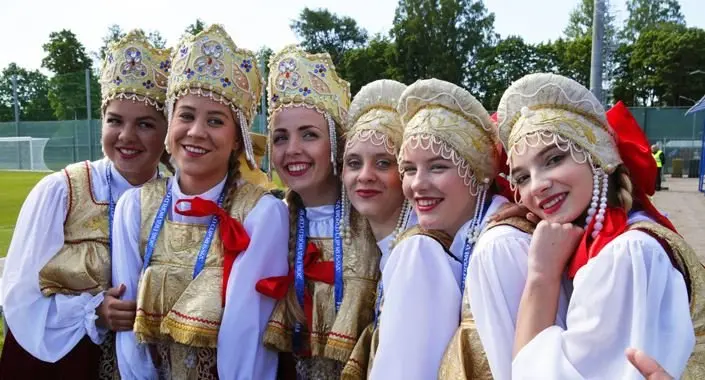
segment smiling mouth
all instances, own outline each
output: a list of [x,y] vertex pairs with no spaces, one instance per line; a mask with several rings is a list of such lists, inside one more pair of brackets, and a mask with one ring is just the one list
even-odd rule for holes
[[130,148],[115,148],[122,158],[127,159],[133,158],[141,153],[143,151],[139,150]]
[[562,205],[567,196],[567,193],[562,193],[551,197],[541,202],[539,206],[543,211],[545,213],[549,215],[554,213],[558,211]]
[[208,153],[209,153],[209,151],[201,147],[196,146],[192,145],[182,145],[183,149],[188,153],[186,154],[192,157],[200,157]]
[[291,176],[301,176],[305,174],[311,167],[312,165],[308,163],[293,163],[285,165],[286,172]]
[[416,209],[420,212],[428,212],[432,210],[440,204],[444,200],[441,198],[416,198]]

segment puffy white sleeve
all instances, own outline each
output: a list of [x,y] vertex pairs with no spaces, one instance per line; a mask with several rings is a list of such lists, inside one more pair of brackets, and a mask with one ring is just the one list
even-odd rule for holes
[[[113,249],[112,276],[114,286],[125,285],[126,289],[121,299],[123,300],[136,301],[143,260],[140,251],[140,230],[141,218],[140,189],[129,189],[121,196],[117,204],[113,224]],[[157,379],[157,372],[150,355],[147,345],[138,343],[134,331],[125,331],[116,333],[116,350],[118,366],[122,379]]]
[[642,231],[628,231],[609,243],[599,254],[579,270],[574,280],[574,289],[566,316],[567,330],[553,325],[540,333],[517,354],[512,364],[513,378],[568,379],[598,378],[621,379],[642,379],[635,368],[625,359],[624,352],[629,346],[641,349],[660,363],[667,372],[677,378],[682,374],[695,343],[694,332],[689,310],[689,302],[685,283],[681,274],[673,267],[667,254],[655,239]]
[[48,362],[56,362],[70,352],[86,334],[94,343],[101,344],[106,330],[98,329],[95,324],[97,317],[95,310],[103,300],[102,292],[95,296],[86,293],[76,296],[56,295],[47,297],[42,294],[39,285],[39,272],[64,245],[64,223],[68,210],[68,185],[62,171],[45,177],[35,186],[27,197],[20,211],[6,259],[2,283],[3,313],[8,326],[17,341],[28,353],[41,360]]
[[498,380],[511,379],[512,354],[517,316],[519,305],[527,277],[530,235],[508,226],[499,226],[490,229],[481,236],[474,249],[467,271],[466,291],[468,292],[471,309],[481,341],[489,362],[493,377]]
[[461,294],[458,280],[460,263],[455,269],[448,255],[439,243],[430,237],[417,235],[405,239],[394,248],[382,272],[384,288],[384,303],[379,322],[379,343],[369,378],[373,380],[390,379],[432,379],[436,378],[444,352],[460,321]]
[[255,286],[258,280],[269,277],[286,275],[288,268],[288,250],[289,228],[288,211],[285,204],[271,195],[264,195],[244,220],[244,226],[251,240],[247,249],[238,256],[234,262],[228,281],[225,306],[218,336],[218,349],[217,356],[219,379],[276,379],[278,360],[277,353],[264,347],[262,339],[267,323],[275,305],[276,301],[257,292]]

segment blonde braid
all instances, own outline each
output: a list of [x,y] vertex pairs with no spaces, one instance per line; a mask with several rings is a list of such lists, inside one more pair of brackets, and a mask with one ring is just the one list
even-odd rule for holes
[[[295,191],[289,190],[285,197],[289,210],[290,231],[289,238],[289,247],[290,257],[294,257],[295,261],[297,233],[297,222],[299,210],[304,207],[302,199]],[[288,316],[290,318],[297,322],[304,323],[306,319],[305,314],[297,298],[295,287],[293,284],[289,288],[285,299],[284,300]]]

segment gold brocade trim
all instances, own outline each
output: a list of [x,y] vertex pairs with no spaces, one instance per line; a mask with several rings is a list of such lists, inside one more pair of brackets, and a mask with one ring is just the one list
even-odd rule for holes
[[446,252],[450,254],[450,247],[453,241],[453,237],[442,231],[438,230],[430,230],[424,229],[418,224],[401,233],[394,244],[396,246],[400,242],[410,237],[418,235],[426,236],[431,238],[437,241],[443,247]]
[[[319,282],[305,281],[312,293],[313,307],[312,333],[308,334],[305,327],[302,333],[303,351],[310,351],[312,356],[328,358],[343,363],[347,361],[360,334],[373,319],[376,289],[379,273],[379,252],[374,238],[365,219],[353,211],[351,218],[352,245],[344,245],[343,279],[344,285],[343,301],[337,313],[335,311],[334,286]],[[263,342],[268,348],[284,352],[293,352],[292,344],[294,320],[283,301],[279,301],[274,309],[263,338]],[[329,238],[311,238],[308,240],[318,246],[322,255],[322,261],[333,261],[333,241]],[[290,252],[290,264],[295,253]]]
[[87,292],[93,295],[108,289],[111,281],[111,259],[108,244],[108,231],[107,204],[99,202],[94,199],[91,179],[91,170],[90,162],[86,161],[67,166],[64,171],[68,189],[68,207],[67,214],[64,224],[64,245],[39,272],[39,286],[43,295],[50,296],[55,294],[76,295]]
[[106,336],[104,341],[100,346],[101,350],[101,354],[99,366],[99,380],[119,380],[121,379],[118,367],[117,366],[115,339],[115,332],[109,331]]
[[217,350],[214,348],[196,348],[176,343],[170,342],[168,343],[159,343],[153,346],[152,354],[154,362],[159,374],[158,377],[161,380],[218,380],[217,367]]
[[341,380],[359,380],[366,379],[372,366],[379,341],[379,329],[370,324],[363,332],[360,337],[342,371]]
[[[176,342],[186,346],[215,348],[223,310],[221,295],[222,291],[223,271],[222,244],[218,230],[215,235],[207,256],[204,269],[193,279],[193,267],[202,241],[206,233],[207,225],[178,223],[166,220],[157,241],[150,265],[141,276],[137,299],[137,312],[134,329],[138,341],[145,343]],[[159,179],[146,184],[141,190],[142,219],[141,244],[143,253],[159,206],[167,190],[167,179]],[[230,215],[242,222],[266,191],[258,186],[245,182],[237,186],[236,193],[231,195],[235,201],[230,210]]]
[[665,227],[653,222],[638,222],[629,226],[629,230],[640,230],[660,238],[668,244],[672,251],[671,257],[675,262],[676,268],[683,275],[686,282],[689,286],[690,310],[696,341],[694,350],[690,357],[685,371],[682,375],[681,379],[705,379],[705,269],[694,251],[681,236]]
[[521,217],[512,217],[499,221],[492,221],[487,224],[483,232],[483,233],[492,228],[504,225],[513,227],[519,230],[528,234],[533,234],[536,227],[535,225],[526,219]]

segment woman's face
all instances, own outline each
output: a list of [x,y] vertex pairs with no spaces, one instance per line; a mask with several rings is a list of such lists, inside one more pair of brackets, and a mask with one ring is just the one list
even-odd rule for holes
[[[130,100],[114,99],[107,106],[103,117],[101,142],[105,154],[110,160],[118,171],[130,181],[130,178],[138,178],[146,180],[152,177],[158,165],[161,156],[164,150],[164,140],[167,130],[167,122],[165,116],[154,107],[140,102],[134,102]],[[134,186],[142,183],[133,183]]]
[[415,149],[407,146],[403,149],[401,165],[403,191],[406,198],[411,202],[417,214],[419,223],[423,228],[441,230],[454,237],[460,227],[472,218],[477,197],[471,195],[469,187],[465,185],[463,178],[459,176],[457,167],[453,162],[433,153],[431,149],[422,149],[419,143]]
[[398,214],[404,200],[404,196],[396,158],[388,152],[384,145],[376,145],[366,141],[356,140],[348,146],[345,153],[342,179],[347,193],[353,207],[362,215],[371,220],[386,221],[392,216]]
[[204,179],[212,177],[223,178],[227,172],[229,159],[233,151],[240,151],[240,130],[229,107],[205,97],[194,95],[188,95],[181,98],[176,102],[170,127],[168,145],[181,175]]
[[[549,145],[539,144],[533,147],[528,144],[524,147],[519,147],[518,151],[524,151],[523,154],[514,154],[511,161],[512,169],[512,179],[521,197],[521,202],[533,213],[542,219],[557,223],[567,223],[576,221],[589,208],[593,195],[593,173],[589,162],[578,163],[572,157],[570,151],[564,151],[554,144]],[[575,157],[582,162],[584,157]],[[584,155],[584,153],[576,152],[575,154]],[[527,144],[524,141],[518,144]]]
[[305,197],[305,194],[315,194],[323,187],[335,182],[331,160],[331,145],[327,122],[324,116],[315,110],[304,107],[292,107],[280,110],[273,116],[272,125],[272,162],[283,182],[292,190]]

